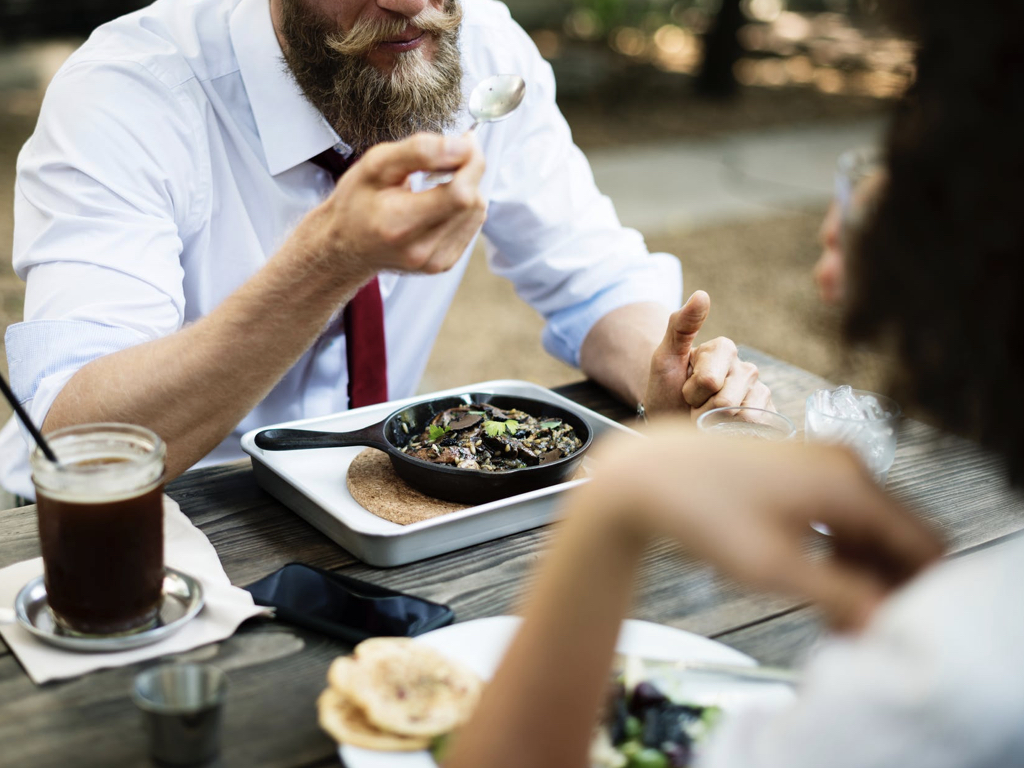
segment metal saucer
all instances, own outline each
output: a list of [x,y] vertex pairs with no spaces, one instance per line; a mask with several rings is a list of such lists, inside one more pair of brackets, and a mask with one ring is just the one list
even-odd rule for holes
[[67,635],[56,625],[49,609],[43,575],[34,578],[21,589],[15,600],[15,614],[19,624],[42,641],[70,650],[86,652],[121,651],[155,643],[178,631],[202,609],[204,602],[201,584],[194,577],[170,568],[165,568],[161,603],[156,624],[150,628],[130,634],[101,636]]

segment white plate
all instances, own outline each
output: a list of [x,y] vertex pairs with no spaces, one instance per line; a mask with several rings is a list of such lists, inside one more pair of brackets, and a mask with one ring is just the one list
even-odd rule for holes
[[[617,653],[653,660],[672,661],[701,661],[756,666],[755,660],[745,654],[716,641],[678,629],[645,621],[626,619],[623,624],[616,646]],[[513,616],[500,616],[459,623],[424,634],[416,639],[467,665],[486,680],[492,676],[514,635],[521,619]],[[373,751],[342,745],[338,750],[343,764],[349,768],[438,768],[428,752],[402,753]],[[764,695],[758,702],[777,704],[792,699],[791,688],[779,685],[760,685]]]

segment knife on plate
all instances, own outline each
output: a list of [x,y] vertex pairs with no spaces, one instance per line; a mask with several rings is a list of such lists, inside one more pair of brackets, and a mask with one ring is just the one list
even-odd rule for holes
[[663,676],[674,678],[688,676],[727,678],[736,681],[796,686],[800,679],[799,671],[787,668],[713,662],[697,660],[667,661],[617,655],[614,668],[625,671],[632,665],[639,663],[642,670],[628,676],[637,676],[641,678]]

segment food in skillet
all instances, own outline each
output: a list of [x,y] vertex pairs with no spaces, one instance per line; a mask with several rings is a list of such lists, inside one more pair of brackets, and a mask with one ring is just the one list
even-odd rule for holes
[[445,464],[460,468],[498,472],[545,464],[572,454],[583,445],[571,425],[558,418],[537,418],[518,409],[503,410],[488,404],[472,403],[444,410],[436,415],[421,434],[414,436],[401,450],[411,457],[437,464]]

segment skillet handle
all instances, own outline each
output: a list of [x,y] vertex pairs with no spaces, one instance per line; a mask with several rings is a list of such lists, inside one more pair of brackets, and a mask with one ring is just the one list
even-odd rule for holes
[[358,446],[370,446],[386,452],[391,448],[383,432],[386,419],[361,429],[348,432],[326,432],[296,429],[270,429],[261,431],[255,435],[254,442],[259,449],[276,451]]

